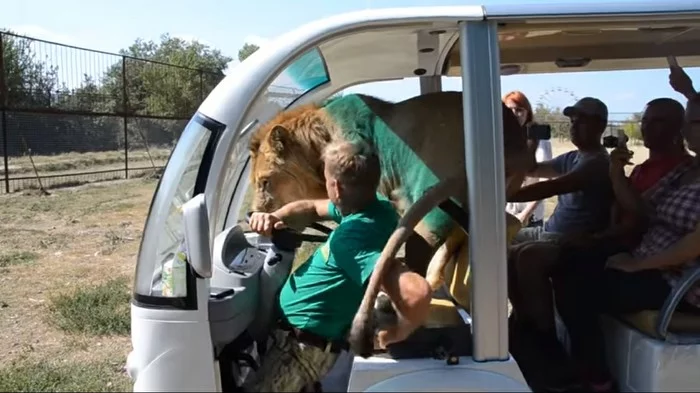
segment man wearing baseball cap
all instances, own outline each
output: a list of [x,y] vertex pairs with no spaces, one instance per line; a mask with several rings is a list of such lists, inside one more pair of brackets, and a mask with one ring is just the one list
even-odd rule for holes
[[558,196],[558,202],[556,208],[543,227],[526,227],[521,229],[512,242],[514,246],[509,249],[509,296],[514,308],[514,334],[521,337],[513,340],[516,345],[534,346],[546,364],[557,370],[556,377],[543,383],[552,388],[567,390],[578,383],[574,372],[569,367],[568,358],[557,338],[553,315],[554,305],[550,277],[557,265],[561,246],[566,238],[577,238],[581,235],[591,235],[608,227],[612,203],[614,197],[609,175],[609,156],[602,144],[601,137],[607,125],[608,113],[606,105],[596,98],[586,97],[563,110],[564,115],[571,119],[570,138],[576,149],[560,155],[551,160],[539,162],[529,176],[549,179],[522,188],[507,202],[524,202]]
[[601,100],[591,97],[584,97],[571,106],[565,108],[562,113],[571,120],[570,134],[571,142],[578,148],[541,163],[528,176],[548,178],[548,180],[524,187],[508,200],[511,202],[524,202],[558,196],[557,205],[553,213],[542,228],[523,228],[514,240],[514,244],[527,241],[554,240],[566,235],[592,233],[605,229],[609,223],[610,210],[613,200],[613,193],[608,174],[609,156],[601,142],[601,137],[607,126],[608,116],[607,106]]

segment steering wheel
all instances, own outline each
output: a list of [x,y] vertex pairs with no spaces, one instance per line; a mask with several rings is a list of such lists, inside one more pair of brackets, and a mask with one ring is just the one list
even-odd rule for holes
[[[278,248],[291,251],[300,247],[302,242],[315,242],[322,243],[328,240],[328,238],[332,230],[326,226],[318,223],[312,223],[306,227],[324,233],[324,235],[318,235],[306,234],[290,228],[276,229],[272,228],[271,242]],[[254,212],[248,212],[246,215],[246,222],[249,223],[251,217]]]

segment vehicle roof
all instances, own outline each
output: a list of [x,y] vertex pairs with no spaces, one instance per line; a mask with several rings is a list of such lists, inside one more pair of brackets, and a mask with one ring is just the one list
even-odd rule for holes
[[[700,66],[700,2],[696,0],[646,1],[634,3],[572,4],[532,4],[469,6],[439,6],[373,9],[339,14],[308,23],[277,37],[243,62],[212,92],[214,96],[234,88],[241,73],[259,74],[262,68],[287,64],[292,60],[289,55],[302,49],[317,47],[324,58],[332,87],[323,92],[329,94],[357,84],[419,76],[460,76],[460,68],[457,21],[494,19],[499,25],[500,59],[504,74],[520,74],[667,68],[666,56],[675,55],[683,67]],[[561,63],[574,63],[575,67],[565,67]]]
[[[498,21],[501,63],[505,74],[520,74],[667,68],[666,56],[675,55],[682,66],[700,66],[700,1],[657,1],[638,3],[489,5],[480,7],[485,19]],[[350,85],[388,79],[433,75],[460,76],[458,30],[453,23],[446,25],[437,21],[430,26],[409,25],[383,30],[370,31],[338,37],[319,46],[327,64],[331,79],[337,84]],[[386,14],[401,13],[400,9],[385,9]],[[441,7],[424,7],[427,10]]]

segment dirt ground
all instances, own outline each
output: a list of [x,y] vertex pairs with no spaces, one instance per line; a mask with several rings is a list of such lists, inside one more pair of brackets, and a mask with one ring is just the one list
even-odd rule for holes
[[114,362],[114,373],[120,373],[130,346],[129,338],[125,336],[96,337],[92,335],[64,333],[49,322],[56,315],[49,311],[49,300],[53,296],[83,287],[101,284],[115,278],[123,277],[131,282],[142,229],[156,180],[139,180],[118,181],[66,189],[51,190],[51,196],[40,196],[38,192],[4,195],[0,197],[2,209],[0,224],[0,254],[4,262],[0,268],[0,364],[5,365],[21,360],[29,363],[46,359],[59,359],[65,363]]
[[[108,375],[102,376],[104,384],[119,383],[121,387],[130,386],[123,373],[122,368],[131,345],[128,335],[97,336],[85,333],[67,333],[50,321],[56,317],[50,306],[52,297],[78,289],[102,284],[116,278],[123,278],[130,284],[122,290],[129,291],[143,226],[156,183],[154,179],[134,179],[101,183],[50,191],[51,196],[42,196],[36,191],[0,195],[0,306],[0,382],[2,382],[3,368],[19,362],[36,362],[48,360],[68,364],[107,364]],[[555,155],[571,149],[570,143],[554,142],[553,147]],[[643,147],[637,146],[634,162],[639,163],[646,157]],[[547,212],[551,212],[555,198],[547,202]]]

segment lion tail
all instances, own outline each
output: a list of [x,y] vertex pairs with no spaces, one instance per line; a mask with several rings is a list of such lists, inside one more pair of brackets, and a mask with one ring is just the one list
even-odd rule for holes
[[373,308],[381,287],[381,283],[395,262],[395,256],[402,244],[412,235],[414,228],[426,214],[446,199],[450,197],[460,197],[464,192],[463,188],[464,182],[463,175],[448,179],[440,182],[426,191],[422,197],[411,206],[401,218],[396,229],[387,242],[374,268],[362,301],[353,321],[348,340],[352,351],[356,354],[366,358],[372,355],[374,347],[374,333]]

